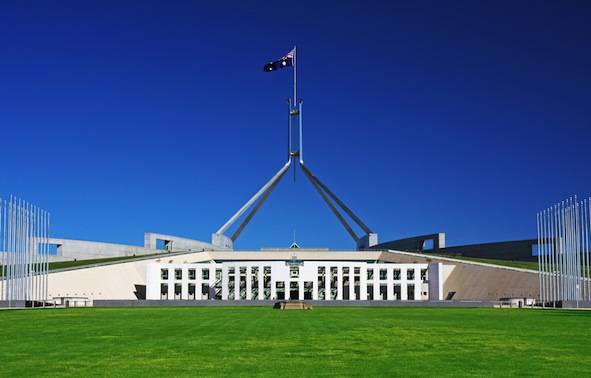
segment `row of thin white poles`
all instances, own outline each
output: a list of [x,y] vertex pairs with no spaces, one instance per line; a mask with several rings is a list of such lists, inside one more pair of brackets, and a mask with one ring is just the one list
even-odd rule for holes
[[0,199],[0,300],[8,302],[8,307],[12,306],[12,301],[47,301],[47,274],[49,266],[49,246],[48,242],[50,222],[50,214],[46,211],[23,200],[10,195],[8,199]]
[[591,239],[591,198],[579,202],[575,196],[539,212],[537,216],[538,246],[538,264],[541,303],[554,305],[558,301],[572,301],[591,300],[591,281],[590,277],[591,267],[590,243]]

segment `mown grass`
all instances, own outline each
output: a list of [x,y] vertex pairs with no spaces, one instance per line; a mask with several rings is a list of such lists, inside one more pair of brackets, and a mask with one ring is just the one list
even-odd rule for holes
[[247,307],[233,308],[215,307],[211,308],[145,308],[0,311],[3,338],[0,344],[0,376],[11,376],[178,376],[466,376],[587,376],[591,370],[591,311],[483,309],[387,308],[316,308],[310,311],[282,311],[264,307]]
[[101,263],[118,262],[132,261],[138,259],[143,259],[149,257],[157,256],[160,254],[155,254],[151,255],[131,256],[116,257],[84,260],[68,261],[53,262],[49,263],[49,269],[52,270],[79,267]]
[[534,270],[538,271],[538,265],[537,261],[531,261],[509,260],[483,258],[471,257],[451,255],[438,255],[440,256],[449,258],[454,259],[477,262],[486,263],[488,264],[505,266],[518,268]]

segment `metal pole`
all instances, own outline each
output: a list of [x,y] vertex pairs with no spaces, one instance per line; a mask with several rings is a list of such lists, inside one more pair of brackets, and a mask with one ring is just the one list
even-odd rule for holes
[[548,275],[548,264],[549,246],[548,242],[549,236],[548,230],[549,210],[545,209],[542,221],[543,232],[544,234],[544,253],[542,256],[542,261],[544,273],[544,303],[548,303],[550,295]]
[[299,151],[300,163],[304,164],[303,155],[303,129],[302,112],[302,108],[303,102],[301,99],[298,104],[299,108],[298,110],[299,130]]
[[563,225],[562,218],[562,203],[558,204],[557,215],[558,225],[557,229],[558,241],[558,274],[559,278],[558,280],[560,287],[558,299],[560,301],[563,297],[564,286],[563,277],[563,246],[562,229]]
[[12,223],[12,195],[9,198],[7,213],[7,222],[6,229],[7,227],[6,244],[6,250],[8,254],[7,259],[7,295],[7,299],[9,302],[9,306],[10,308],[12,289]]
[[9,199],[7,211],[7,222],[6,229],[7,227],[6,240],[6,250],[8,255],[7,258],[7,286],[6,290],[7,294],[7,299],[9,302],[9,306],[10,308],[12,289],[12,228],[12,196],[10,196]]
[[585,211],[587,215],[586,218],[586,246],[585,250],[586,258],[586,267],[585,272],[587,287],[587,300],[591,301],[591,255],[590,246],[591,234],[590,236],[591,228],[591,198],[586,200]]
[[542,302],[545,303],[547,302],[545,287],[545,268],[544,263],[545,243],[544,224],[545,210],[542,210],[540,218],[540,232],[541,238],[540,236],[541,241],[540,248],[540,265],[541,287],[540,286]]
[[544,254],[543,259],[544,263],[545,289],[545,296],[546,302],[550,301],[550,291],[551,293],[550,286],[551,282],[550,279],[549,258],[550,254],[550,230],[549,226],[550,214],[550,209],[546,209],[544,216],[544,232],[545,236],[544,247]]
[[288,142],[287,146],[288,150],[288,160],[291,160],[292,156],[291,157],[292,151],[292,100],[288,98]]
[[586,279],[585,272],[587,257],[585,253],[585,249],[587,238],[586,226],[587,222],[587,211],[585,211],[585,207],[586,203],[585,198],[582,199],[580,208],[581,212],[581,297],[584,301],[587,297],[587,283]]
[[48,258],[49,250],[49,244],[50,224],[50,214],[49,212],[45,212],[47,216],[47,222],[45,230],[45,247],[46,251],[47,261],[45,276],[45,297],[47,300],[48,284],[48,265],[49,265],[48,261],[49,257]]
[[16,238],[17,246],[18,265],[17,272],[17,282],[18,288],[16,300],[21,300],[23,292],[23,284],[22,279],[24,271],[23,269],[22,238],[23,231],[22,213],[22,202],[19,198],[17,206],[17,240]]
[[567,267],[568,289],[568,294],[567,298],[568,300],[572,299],[572,274],[571,270],[572,250],[572,232],[571,215],[572,217],[571,210],[571,200],[569,197],[567,208],[567,250]]
[[589,248],[591,236],[590,237],[591,227],[591,200],[586,199],[585,206],[586,219],[585,226],[586,230],[585,247],[586,264],[585,272],[587,291],[587,300],[591,301],[591,261],[590,248]]
[[570,206],[570,240],[571,244],[570,253],[570,267],[571,289],[571,300],[576,300],[576,280],[575,276],[576,254],[576,244],[575,235],[576,231],[575,218],[575,200],[571,197]]
[[544,307],[543,294],[542,283],[541,256],[541,241],[540,243],[541,237],[540,219],[541,215],[539,211],[536,218],[537,233],[538,243],[538,251],[537,255],[538,263],[538,270],[539,284],[540,296],[540,300],[542,304],[542,307]]
[[584,280],[583,249],[584,245],[583,234],[583,229],[582,218],[583,216],[582,211],[584,207],[583,201],[578,201],[577,204],[577,254],[578,292],[578,296],[581,301],[584,297],[584,288],[583,290]]
[[558,292],[558,287],[557,264],[557,245],[556,243],[558,239],[556,229],[557,231],[556,218],[556,205],[551,207],[552,229],[552,237],[553,235],[552,244],[552,262],[553,268],[552,272],[553,282],[553,307],[555,307],[555,301],[557,300]]
[[5,229],[3,219],[4,211],[3,200],[0,196],[0,244],[2,251],[0,262],[0,300],[4,300],[5,296],[4,297],[5,279],[6,279],[5,274],[5,266],[6,262],[5,260],[6,250],[4,246]]
[[297,46],[294,46],[293,63],[293,106],[295,107],[297,103]]
[[27,297],[29,300],[33,300],[34,289],[33,260],[32,249],[33,221],[32,211],[33,205],[28,202],[27,209],[27,262],[28,262],[27,266],[28,284]]
[[41,298],[41,280],[42,276],[40,276],[41,271],[41,256],[39,252],[39,240],[40,218],[40,214],[41,210],[40,208],[36,208],[35,216],[36,220],[35,225],[36,223],[36,231],[34,236],[35,240],[34,245],[34,249],[36,261],[37,286],[37,299],[40,300]]

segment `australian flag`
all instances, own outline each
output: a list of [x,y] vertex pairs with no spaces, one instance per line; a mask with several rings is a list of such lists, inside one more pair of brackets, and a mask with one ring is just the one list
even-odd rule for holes
[[291,51],[284,56],[278,60],[270,62],[264,65],[264,72],[271,72],[279,69],[288,67],[293,66],[296,53],[296,48],[294,47]]

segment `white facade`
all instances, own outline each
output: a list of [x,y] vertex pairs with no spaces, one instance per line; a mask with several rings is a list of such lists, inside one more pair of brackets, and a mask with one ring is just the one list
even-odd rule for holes
[[369,263],[361,261],[294,261],[238,261],[199,263],[150,263],[147,268],[146,283],[146,299],[151,300],[281,300],[285,299],[300,300],[416,300],[441,299],[442,292],[428,292],[441,290],[441,285],[437,282],[429,282],[429,276],[438,281],[441,264],[414,263],[410,264],[394,263]]

